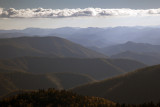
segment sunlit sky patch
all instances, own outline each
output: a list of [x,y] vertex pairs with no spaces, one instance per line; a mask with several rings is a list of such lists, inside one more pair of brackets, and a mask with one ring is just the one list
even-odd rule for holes
[[160,25],[160,16],[129,16],[131,17],[126,16],[122,16],[116,17],[113,16],[109,17],[86,17],[68,18],[1,18],[0,21],[0,29],[24,29],[29,27],[44,28],[51,28],[68,27],[83,27],[81,28],[90,27],[108,27],[125,26],[155,26]]

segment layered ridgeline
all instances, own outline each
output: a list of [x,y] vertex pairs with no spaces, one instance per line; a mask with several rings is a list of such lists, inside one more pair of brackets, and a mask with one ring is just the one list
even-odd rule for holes
[[148,65],[155,65],[160,64],[160,53],[139,53],[128,51],[127,51],[114,55],[112,55],[111,58],[116,59],[129,59],[138,61]]
[[140,62],[144,63],[148,65],[153,65],[160,64],[160,45],[154,45],[146,43],[140,43],[130,42],[130,41],[124,44],[120,44],[116,45],[103,48],[94,49],[96,48],[93,49],[97,51],[98,51],[106,55],[112,56],[110,57],[112,58],[123,58],[127,59],[136,60]]
[[[126,34],[125,36],[121,35],[121,33],[123,34],[122,30],[123,31],[128,33],[128,34],[132,33],[141,32],[142,34],[141,29],[144,33],[145,32],[149,31],[144,29],[151,29],[149,34],[156,33],[153,31],[155,31],[159,32],[159,28],[132,28],[134,29],[132,32],[131,28],[124,27],[118,27],[116,28],[109,28],[105,29],[99,28],[70,28],[46,29],[35,29],[33,28],[27,29],[20,31],[0,31],[1,32],[0,37],[3,38],[7,37],[11,39],[1,39],[0,42],[0,48],[1,52],[0,54],[0,58],[10,58],[24,56],[33,56],[66,57],[71,57],[96,58],[103,57],[103,58],[109,55],[112,58],[125,58],[139,61],[148,65],[151,65],[160,64],[160,45],[154,45],[148,43],[158,44],[159,37],[157,34],[154,38],[149,35],[145,35],[146,33],[142,35],[134,36],[133,35],[129,37]],[[53,35],[54,35],[65,38],[67,39],[65,39],[54,37],[28,37],[27,36],[31,36],[31,33],[43,36],[48,33],[49,32]],[[119,45],[119,41],[114,38],[118,37],[114,33],[116,32],[120,32],[121,38],[122,39],[123,39]],[[118,45],[109,46],[107,45],[109,39],[110,40],[114,43],[112,44],[116,44]],[[85,46],[90,47],[90,49],[88,49],[76,44],[74,44],[78,43]],[[145,39],[147,39],[146,43],[135,43],[138,42],[145,42]],[[103,36],[98,35],[98,33],[103,33]],[[21,38],[12,38],[10,37],[21,37]],[[70,41],[67,40],[71,40],[75,42],[75,43],[70,42]],[[106,45],[101,46],[101,44],[105,43]],[[14,32],[21,32],[19,33],[12,33]],[[98,46],[94,46],[95,43]],[[97,48],[99,47],[105,47],[103,48]],[[105,34],[106,31],[110,31],[106,33]],[[22,37],[20,36],[25,36],[27,37]],[[129,32],[128,31],[128,30],[125,29],[129,29]],[[126,42],[126,41],[130,41],[130,42]],[[42,32],[40,33],[37,32]],[[141,41],[138,40],[143,40]]]
[[58,57],[76,57],[91,58],[95,58],[106,57],[106,56],[97,52],[91,50],[79,45],[64,39],[56,37],[21,37],[19,38],[14,38],[4,39],[0,39],[0,58],[9,58],[25,56],[41,56]]
[[[97,80],[100,80],[106,78],[115,76],[121,74],[146,66],[145,64],[130,60],[119,60],[103,59],[107,57],[106,56],[71,42],[67,40],[55,37],[19,37],[21,38],[0,39],[0,51],[1,49],[0,57],[8,59],[0,59],[0,75],[1,83],[0,81],[1,92],[0,94],[3,95],[18,89],[29,89],[50,88],[65,89],[72,88],[79,85]],[[27,55],[29,57],[23,57]],[[65,58],[67,57],[73,57],[71,58]]]
[[14,32],[8,32],[10,31],[6,32],[8,31],[4,32],[1,32],[1,30],[0,30],[1,34],[0,32],[0,37],[1,39],[4,38],[10,38],[23,37],[32,36],[29,34],[22,33]]
[[158,93],[160,89],[160,83],[159,85],[160,77],[159,79],[160,71],[160,65],[156,65],[156,66],[147,67],[142,69],[137,70],[133,72],[127,74],[112,78],[98,82],[78,87],[73,89],[73,91],[83,95],[96,96],[106,98],[115,102],[123,103],[136,104],[148,102],[152,101],[156,103],[159,102],[160,98],[160,94]]
[[[23,30],[0,30],[0,33],[15,33],[11,36],[8,35],[8,34],[5,36],[2,35],[3,39],[5,37],[20,37],[14,32],[20,33],[24,33],[28,35],[37,35],[44,36],[49,35],[53,36],[54,35],[60,37],[65,38],[74,42],[80,44],[84,46],[91,47],[105,47],[111,45],[119,44],[124,43],[128,41],[130,41],[142,43],[158,44],[160,45],[159,40],[160,42],[160,35],[159,37],[160,32],[160,28],[159,26],[149,27],[151,26],[142,27],[138,26],[132,27],[123,27],[119,26],[121,27],[115,27],[101,28],[93,27],[83,28],[65,27],[53,29],[32,28],[28,28]],[[1,34],[0,37],[1,39]]]
[[57,58],[37,57],[21,57],[23,58],[7,59],[0,60],[0,96],[4,95],[10,92],[21,89],[43,89],[50,88],[63,89],[67,89],[75,87],[79,85],[85,84],[91,82],[92,82],[106,78],[111,77],[125,73],[145,66],[144,64],[135,61],[129,60],[121,60],[99,59],[87,59],[65,58]]
[[63,72],[71,72],[85,74],[89,75],[96,79],[100,80],[104,79],[108,77],[112,77],[117,75],[132,71],[138,68],[141,68],[146,66],[145,64],[137,62],[137,61],[122,59],[110,59],[98,58],[94,59],[72,58],[57,58],[39,57],[23,57],[19,58],[9,59],[0,60],[0,70],[1,72],[14,71],[18,70],[21,71],[35,73],[44,73]]
[[102,52],[109,55],[114,55],[122,52],[129,51],[135,52],[138,53],[152,53],[150,52],[156,53],[160,53],[160,45],[154,45],[146,43],[138,43],[129,41],[123,44],[120,44],[107,47],[103,48],[101,48]]

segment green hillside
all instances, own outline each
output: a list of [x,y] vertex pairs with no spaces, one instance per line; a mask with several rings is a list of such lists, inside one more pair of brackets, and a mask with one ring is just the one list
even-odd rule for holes
[[56,37],[21,37],[17,38],[1,39],[0,40],[0,58],[10,58],[26,56],[40,56],[57,57],[76,57],[93,58],[97,58],[101,57],[106,58],[106,56],[97,52],[91,50],[79,45],[64,39]]
[[73,89],[73,91],[83,95],[96,96],[103,97],[115,102],[124,103],[136,104],[148,102],[152,101],[156,103],[160,101],[160,94],[158,93],[160,89],[160,83],[159,85],[160,77],[159,79],[160,71],[160,65],[156,65],[156,66],[147,67],[142,69],[137,70],[133,72],[127,74],[112,78],[98,82],[97,82],[79,87]]

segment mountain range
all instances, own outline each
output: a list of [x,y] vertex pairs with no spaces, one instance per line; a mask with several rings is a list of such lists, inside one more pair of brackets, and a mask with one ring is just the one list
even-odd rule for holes
[[101,52],[110,56],[121,53],[127,51],[129,51],[137,53],[160,53],[160,45],[154,45],[147,43],[138,43],[129,41],[123,44],[119,44],[103,48],[100,48]]
[[126,51],[115,55],[113,55],[109,58],[118,59],[129,59],[138,61],[143,63],[147,65],[155,65],[160,64],[160,53],[137,53],[130,51]]
[[160,95],[158,93],[160,89],[159,80],[160,65],[155,65],[160,63],[160,47],[159,40],[160,28],[156,27],[126,27],[104,28],[75,28],[65,27],[63,28],[51,29],[29,28],[22,30],[0,30],[0,97],[2,98],[18,91],[17,90],[28,91],[32,90],[52,88],[60,89],[65,89],[87,96],[96,96],[105,98],[117,103],[134,104],[138,104],[153,101],[154,103],[158,103],[160,99]]
[[[100,47],[100,48],[118,44],[121,44],[126,42],[129,41],[141,43],[148,43],[156,45],[160,44],[159,42],[160,38],[159,36],[160,32],[160,28],[158,27],[141,27],[137,26],[133,27],[129,27],[125,26],[127,27],[121,27],[97,28],[92,27],[84,28],[77,28],[67,27],[51,29],[32,28],[27,28],[23,30],[0,30],[0,33],[13,33],[15,34],[11,37],[17,37],[15,33],[23,33],[29,36],[33,36],[37,35],[42,36],[55,36],[67,39],[67,40],[71,40],[71,41],[82,45],[86,47]],[[2,37],[4,37],[3,35]]]
[[46,88],[53,87],[59,89],[67,89],[90,82],[100,80],[111,77],[128,72],[135,70],[135,69],[145,67],[146,65],[142,63],[132,60],[124,59],[109,59],[104,55],[69,41],[58,37],[19,37],[17,38],[8,38],[0,39],[0,51],[1,49],[0,58],[0,71],[1,81],[0,85],[1,89],[1,95],[5,93],[5,94],[14,90],[21,89],[33,89]]
[[107,55],[111,57],[109,58],[124,59],[129,59],[138,61],[144,63],[148,65],[153,65],[160,64],[160,45],[154,45],[147,43],[137,43],[129,41],[123,44],[119,44],[103,48],[95,48],[92,50],[97,50],[95,51],[100,52],[104,54],[105,55]]

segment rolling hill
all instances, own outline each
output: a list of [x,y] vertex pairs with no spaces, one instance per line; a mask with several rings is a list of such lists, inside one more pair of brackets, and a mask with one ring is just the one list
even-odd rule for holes
[[97,52],[91,50],[79,45],[64,39],[57,37],[19,37],[21,38],[16,38],[0,39],[0,58],[10,58],[26,56],[40,56],[57,57],[71,57],[88,58],[106,58],[106,56]]
[[67,58],[58,58],[38,57],[20,57],[22,58],[6,59],[1,59],[0,62],[0,96],[19,89],[31,89],[29,90],[40,89],[52,88],[61,89],[67,89],[75,87],[79,85],[85,84],[91,82],[93,82],[97,80],[101,80],[105,78],[111,77],[135,70],[135,69],[144,67],[145,65],[141,63],[135,61],[129,60],[125,60],[117,59],[113,60],[109,59],[89,59]]
[[91,77],[89,76],[84,74],[72,73],[55,73],[37,74],[25,72],[13,71],[15,72],[1,72],[0,75],[0,97],[1,97],[7,94],[16,90],[30,90],[45,89],[50,88],[63,89],[67,89],[72,88],[76,86],[91,82],[96,81]]
[[108,55],[111,57],[109,58],[124,59],[129,59],[138,61],[151,66],[152,65],[160,64],[160,45],[154,45],[146,43],[137,43],[129,41],[127,43],[121,44],[116,45],[103,48],[89,48],[94,50],[96,50],[94,51],[100,52],[106,55]]
[[0,60],[0,70],[4,72],[8,71],[12,71],[16,70],[29,72],[34,73],[42,73],[65,72],[69,72],[85,74],[89,75],[96,79],[101,80],[106,78],[111,77],[128,72],[135,70],[135,69],[145,67],[146,65],[142,63],[136,61],[124,59],[112,59],[114,60],[109,59],[99,58],[95,59],[71,58],[57,58],[39,57],[23,57],[19,58],[16,58],[8,60]]
[[125,51],[127,52],[123,52],[115,55],[113,55],[109,58],[113,58],[116,59],[114,58],[118,59],[116,58],[121,59],[129,59],[138,61],[148,65],[153,65],[160,64],[160,52],[159,54],[157,53],[137,53],[129,51]]
[[135,72],[127,73],[127,74],[112,78],[98,82],[93,83],[82,86],[72,89],[73,91],[83,95],[96,96],[106,98],[115,102],[124,103],[134,104],[138,104],[152,101],[155,103],[159,102],[160,98],[159,89],[160,91],[160,83],[159,85],[160,77],[159,79],[160,71],[160,65],[156,65],[154,66],[148,67],[134,71]]
[[101,48],[101,52],[105,54],[107,54],[111,56],[117,54],[124,52],[129,51],[137,53],[149,53],[151,52],[156,53],[160,53],[160,45],[154,45],[146,43],[137,43],[129,41],[123,44],[120,44],[107,47],[103,48]]

